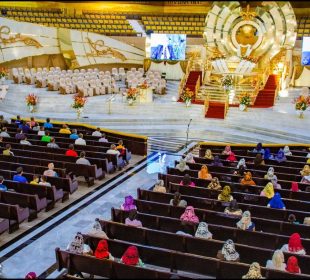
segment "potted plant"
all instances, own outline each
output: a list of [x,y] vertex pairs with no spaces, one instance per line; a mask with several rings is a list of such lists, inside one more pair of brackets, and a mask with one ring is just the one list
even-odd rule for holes
[[225,76],[221,79],[221,81],[222,85],[225,90],[232,90],[233,88],[233,77],[231,75],[227,75]]
[[26,104],[28,108],[31,113],[35,112],[37,103],[38,103],[38,97],[36,95],[32,94],[28,94],[26,98]]
[[77,113],[77,119],[80,119],[80,117],[83,111],[85,105],[87,101],[87,99],[86,97],[82,97],[77,94],[73,96],[73,104],[70,106],[75,109]]
[[127,100],[129,105],[133,105],[133,103],[137,98],[138,92],[137,88],[132,88],[132,87],[128,89],[126,97]]
[[243,93],[243,94],[239,96],[239,109],[242,111],[247,111],[248,106],[250,106],[251,102],[251,96],[247,93]]
[[188,88],[186,88],[182,93],[180,97],[185,103],[187,108],[188,107],[189,107],[191,103],[192,99],[194,96],[194,92]]
[[293,99],[293,103],[295,104],[295,108],[297,115],[298,113],[299,118],[304,118],[304,112],[306,111],[310,104],[310,97],[308,96],[301,95],[298,97]]

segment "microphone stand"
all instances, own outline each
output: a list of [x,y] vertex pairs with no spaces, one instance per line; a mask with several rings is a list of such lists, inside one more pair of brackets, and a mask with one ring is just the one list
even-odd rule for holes
[[186,137],[186,141],[185,148],[187,148],[188,144],[188,140],[189,130],[190,124],[192,120],[191,118],[187,126]]

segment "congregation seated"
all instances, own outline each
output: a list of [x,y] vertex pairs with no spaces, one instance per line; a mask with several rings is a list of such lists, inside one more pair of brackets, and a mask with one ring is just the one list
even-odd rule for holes
[[79,138],[79,134],[78,136],[77,131],[76,129],[72,129],[72,133],[70,134],[69,138],[75,140]]
[[11,145],[10,144],[6,144],[5,146],[5,150],[3,150],[3,155],[10,156],[14,156],[14,154],[11,150]]
[[242,165],[244,169],[248,169],[247,168],[246,162],[244,158],[241,158],[238,163],[236,168],[239,169]]
[[106,136],[103,132],[102,135],[99,139],[99,142],[108,142],[107,138],[106,140]]
[[242,230],[249,231],[255,231],[255,224],[251,219],[251,215],[250,211],[246,211],[242,214],[242,218],[237,222],[237,228]]
[[21,140],[20,139],[20,144],[25,145],[32,145],[28,140],[26,135],[25,138]]
[[274,156],[271,154],[270,149],[271,148],[266,148],[265,151],[264,156],[264,160],[270,160],[274,159]]
[[117,151],[121,152],[120,153],[119,155],[122,157],[126,165],[127,164],[128,164],[126,157],[126,149],[124,145],[122,140],[120,140],[119,139],[118,144],[116,147]]
[[180,185],[185,186],[195,187],[195,183],[191,180],[191,177],[187,174],[186,173],[180,183]]
[[104,231],[103,231],[98,218],[97,218],[94,223],[91,230],[86,234],[92,237],[103,239],[108,239],[108,237]]
[[245,172],[244,175],[243,179],[241,179],[240,183],[243,185],[247,185],[254,186],[257,184],[253,181],[252,177],[252,173],[248,171],[249,172]]
[[214,158],[213,154],[212,156],[212,151],[209,149],[207,149],[205,153],[205,156],[204,156],[206,159],[213,160]]
[[275,209],[286,209],[285,205],[282,200],[280,193],[276,192],[272,198],[271,199],[267,206],[268,207]]
[[18,167],[16,170],[16,174],[13,177],[13,181],[19,182],[22,183],[28,183],[27,179],[25,179],[27,178],[23,176],[23,169],[22,167]]
[[109,251],[108,244],[107,240],[100,240],[95,251],[94,256],[98,259],[107,259],[113,261],[114,259],[114,258]]
[[187,206],[183,214],[181,215],[180,220],[183,222],[191,224],[197,224],[199,223],[199,219],[195,213],[195,211],[193,207],[191,206]]
[[164,185],[164,181],[162,180],[158,180],[158,181],[155,185],[153,189],[154,192],[157,192],[166,193],[167,191]]
[[134,202],[134,198],[130,195],[125,197],[125,202],[120,206],[121,210],[128,211],[135,209],[135,210],[137,209],[135,204]]
[[276,160],[278,163],[286,161],[287,159],[284,153],[283,149],[279,149],[278,153],[275,155],[274,160]]
[[185,161],[191,163],[195,163],[194,157],[192,153],[188,153],[185,158]]
[[42,135],[41,140],[43,142],[47,142],[47,143],[51,142],[51,138],[50,133],[49,131],[44,131],[46,132]]
[[44,126],[40,126],[39,130],[37,134],[37,135],[42,136],[46,135],[45,134],[45,127]]
[[256,153],[264,155],[265,151],[262,146],[262,143],[258,143],[256,147],[256,149],[255,147],[252,151],[252,153]]
[[47,118],[45,123],[43,125],[44,129],[49,129],[53,128],[53,124],[50,122],[50,118]]
[[22,121],[20,115],[17,115],[16,119],[14,123],[18,126],[22,123]]
[[47,145],[47,147],[52,148],[59,148],[59,146],[57,143],[56,145],[56,141],[54,137],[52,137],[51,136],[50,141]]
[[300,236],[298,233],[294,233],[290,236],[288,244],[284,244],[281,248],[280,250],[286,253],[291,253],[299,255],[306,255],[306,252],[303,246],[302,245]]
[[232,262],[239,262],[240,258],[239,253],[236,251],[234,242],[230,239],[227,239],[223,245],[222,249],[218,251],[217,256],[220,260]]
[[294,214],[290,214],[288,218],[288,222],[291,224],[301,224],[296,220],[296,216]]
[[89,165],[90,167],[91,163],[90,164],[89,160],[86,159],[86,154],[83,150],[80,154],[80,158],[78,159],[77,159],[76,163],[79,164]]
[[289,146],[286,145],[283,150],[285,156],[292,156],[292,152],[290,150]]
[[241,216],[242,214],[242,209],[239,208],[238,204],[236,199],[231,200],[233,201],[230,201],[229,207],[228,205],[224,210],[224,214],[225,213],[229,215]]
[[74,145],[72,144],[70,144],[67,151],[66,151],[65,155],[68,156],[74,157],[78,157],[78,155],[76,151],[74,149]]
[[24,121],[21,121],[21,124],[17,127],[20,129],[26,134],[32,131],[32,130],[29,125],[29,124]]
[[78,137],[75,141],[75,145],[84,145],[85,146],[86,145],[86,141],[83,139],[83,135],[81,132],[78,136]]
[[15,139],[20,140],[24,140],[26,136],[23,132],[21,128],[18,128],[17,132],[15,136]]
[[40,183],[39,181],[39,185],[48,186],[46,187],[51,187],[51,183],[49,182],[47,182],[47,176],[46,175],[42,175],[41,178]]
[[9,133],[7,132],[7,128],[6,127],[2,127],[0,135],[0,137],[10,137]]
[[235,175],[242,176],[243,177],[246,172],[246,167],[245,169],[244,165],[240,165],[238,169],[237,167],[237,171],[236,169],[233,174]]
[[121,263],[132,266],[137,266],[144,267],[144,264],[141,259],[140,259],[138,250],[136,246],[129,246],[128,248],[123,255],[120,260]]
[[198,173],[198,178],[201,179],[205,179],[210,180],[212,179],[212,175],[208,172],[208,169],[206,165],[202,165],[201,169]]
[[137,210],[135,209],[133,209],[129,211],[129,215],[125,220],[125,224],[128,225],[136,227],[142,227],[142,225],[141,221],[136,219],[137,217]]
[[274,191],[274,187],[272,183],[270,182],[268,183],[267,184],[261,192],[260,195],[261,196],[267,197],[269,199],[273,198],[274,194],[275,194]]
[[269,168],[266,175],[264,177],[265,179],[272,180],[276,180],[277,178],[277,177],[274,173],[274,169],[273,167],[269,167]]
[[205,239],[212,239],[212,235],[213,236],[211,232],[210,232],[208,228],[208,224],[205,222],[200,222],[195,233],[195,237]]
[[189,170],[189,167],[186,163],[185,159],[181,158],[178,164],[176,165],[176,169],[177,169],[182,172],[186,170]]
[[282,251],[280,250],[276,250],[273,255],[271,260],[268,260],[266,264],[266,268],[274,269],[278,270],[285,271],[286,267],[286,265],[284,261],[284,255]]
[[233,162],[237,161],[237,159],[234,152],[230,152],[230,153],[226,159],[228,161]]
[[212,163],[211,162],[211,166],[219,166],[219,167],[223,166],[223,164],[218,155],[217,155],[213,157],[215,158],[214,159]]
[[48,170],[45,170],[43,174],[45,176],[54,177],[58,177],[57,171],[56,173],[54,170],[54,165],[53,163],[49,163],[48,166]]
[[34,129],[40,125],[35,121],[34,117],[31,117],[29,122],[27,122],[27,125],[31,128],[29,129],[36,130]]
[[216,177],[214,177],[208,185],[207,188],[211,190],[221,190],[222,188],[219,182],[219,179]]
[[114,144],[113,143],[110,147],[110,149],[108,149],[106,153],[109,154],[115,155],[119,156],[120,154],[120,153],[117,149],[116,145]]
[[7,119],[6,121],[3,115],[0,115],[0,125],[4,125],[4,126],[8,124],[8,123]]
[[92,136],[98,137],[102,137],[101,129],[99,127],[94,131],[92,132]]
[[265,162],[261,153],[258,153],[255,158],[254,161],[254,166],[256,167],[261,165],[265,165]]
[[231,190],[230,186],[226,185],[218,196],[218,200],[224,202],[229,202],[233,200],[233,196],[231,194]]
[[174,195],[173,199],[170,200],[169,204],[173,206],[185,207],[187,206],[187,202],[185,200],[181,199],[181,194],[179,192],[175,192]]
[[2,176],[0,176],[0,191],[7,191],[8,190],[7,186],[3,184],[4,182],[4,177]]
[[307,166],[306,164],[300,172],[301,175],[305,177],[310,175],[310,167],[307,163]]
[[40,180],[40,176],[36,174],[34,174],[33,177],[32,182],[31,180],[30,184],[35,185],[39,185]]
[[304,184],[310,184],[310,175],[308,176],[303,176],[300,182]]
[[228,144],[222,152],[222,155],[226,155],[229,156],[232,151],[231,152],[231,148]]
[[68,126],[69,125],[63,124],[61,129],[59,131],[60,134],[71,134],[71,131]]
[[264,278],[261,273],[261,268],[259,263],[257,262],[253,262],[250,266],[249,270],[246,274],[242,276],[242,279],[262,279]]

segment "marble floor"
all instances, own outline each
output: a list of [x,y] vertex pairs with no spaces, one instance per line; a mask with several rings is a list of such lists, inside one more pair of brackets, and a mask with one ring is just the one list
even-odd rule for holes
[[49,278],[54,278],[58,276],[59,272],[55,271],[55,247],[65,248],[78,231],[87,232],[91,227],[96,218],[107,219],[111,218],[110,213],[111,207],[119,207],[123,201],[125,196],[130,194],[135,197],[137,188],[149,189],[157,180],[159,172],[164,172],[167,166],[173,166],[174,161],[180,158],[180,156],[185,150],[179,152],[179,154],[171,155],[165,155],[153,153],[142,162],[133,167],[131,170],[113,180],[100,189],[91,193],[84,199],[48,222],[1,251],[0,257],[3,267],[3,276],[6,278],[22,278],[30,271],[34,271],[39,275]]

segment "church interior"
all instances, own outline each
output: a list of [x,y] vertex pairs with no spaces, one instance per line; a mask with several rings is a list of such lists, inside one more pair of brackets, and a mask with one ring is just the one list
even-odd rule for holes
[[0,278],[9,279],[105,279],[109,278],[162,279],[310,279],[310,93],[310,1],[0,1]]

